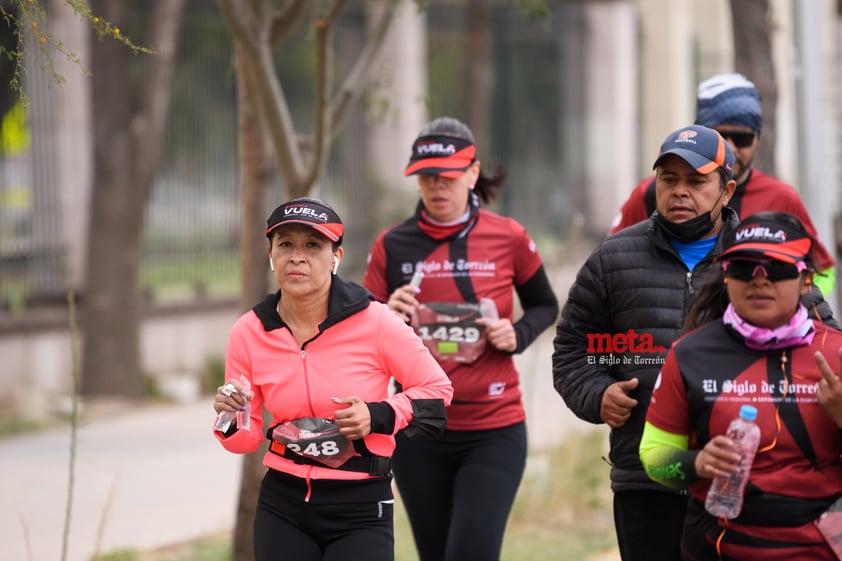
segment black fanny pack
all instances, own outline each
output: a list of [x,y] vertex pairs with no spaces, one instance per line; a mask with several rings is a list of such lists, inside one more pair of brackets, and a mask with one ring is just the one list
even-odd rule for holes
[[[817,499],[803,499],[765,493],[750,493],[745,495],[742,509],[735,522],[743,524],[765,527],[785,527],[800,526],[818,518],[834,502],[835,498]],[[704,503],[694,498],[694,503],[704,510]]]
[[383,476],[391,473],[391,458],[379,456],[360,456],[356,454],[353,444],[342,435],[333,420],[322,418],[306,417],[275,425],[267,430],[267,438],[271,441],[270,451],[298,464],[313,465],[334,469],[366,473],[376,476]]
[[804,524],[817,518],[822,513],[827,510],[834,501],[834,498],[818,499],[802,499],[764,493],[759,494],[750,494],[745,497],[742,511],[736,521],[755,525],[775,527],[780,526],[792,526]]

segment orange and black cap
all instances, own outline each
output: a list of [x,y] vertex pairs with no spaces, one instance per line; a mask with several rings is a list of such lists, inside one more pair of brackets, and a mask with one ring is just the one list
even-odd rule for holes
[[683,159],[698,172],[706,175],[719,169],[723,170],[728,178],[733,178],[735,158],[733,151],[724,138],[716,130],[700,125],[690,125],[675,131],[668,136],[661,146],[659,155],[653,165],[653,169],[657,167],[666,155],[673,154]]

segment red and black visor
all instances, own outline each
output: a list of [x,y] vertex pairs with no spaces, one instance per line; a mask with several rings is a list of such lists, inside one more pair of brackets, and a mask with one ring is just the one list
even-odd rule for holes
[[753,215],[746,218],[729,237],[726,241],[725,248],[716,259],[723,260],[740,256],[753,257],[762,257],[793,264],[800,262],[807,261],[811,255],[812,241],[810,237],[783,222]]
[[420,174],[440,175],[449,178],[456,178],[461,176],[476,159],[476,146],[468,140],[444,135],[419,136],[413,144],[410,160],[404,172],[405,176]]
[[344,233],[344,226],[338,214],[329,206],[317,199],[309,198],[299,198],[282,204],[274,210],[267,221],[266,236],[270,237],[273,231],[279,227],[288,224],[302,224],[312,228],[326,237],[331,241],[341,244]]

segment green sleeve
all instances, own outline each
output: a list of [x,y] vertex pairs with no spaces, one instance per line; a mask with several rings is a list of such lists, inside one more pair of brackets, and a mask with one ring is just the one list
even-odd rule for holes
[[821,291],[825,298],[832,293],[835,285],[835,267],[831,267],[817,272],[814,276],[813,282]]
[[684,489],[699,479],[695,472],[694,463],[698,450],[688,450],[689,436],[671,433],[662,430],[647,421],[644,428],[639,450],[640,460],[649,478],[668,487],[676,489]]

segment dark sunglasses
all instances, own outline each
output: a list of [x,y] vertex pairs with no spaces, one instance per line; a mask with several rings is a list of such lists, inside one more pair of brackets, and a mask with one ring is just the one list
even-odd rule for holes
[[750,146],[754,141],[756,134],[753,132],[725,132],[719,131],[722,137],[732,142],[737,148],[744,148]]
[[801,269],[796,265],[779,261],[747,260],[739,259],[741,260],[727,260],[723,262],[723,269],[725,277],[747,282],[753,280],[760,270],[768,280],[772,282],[795,279],[799,277],[801,273]]

